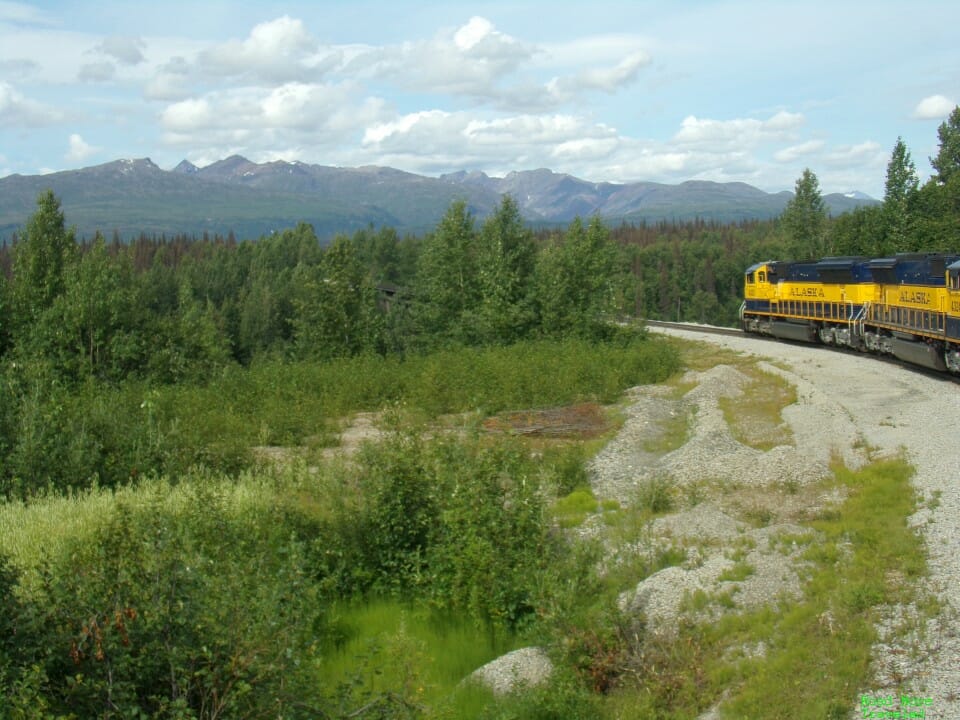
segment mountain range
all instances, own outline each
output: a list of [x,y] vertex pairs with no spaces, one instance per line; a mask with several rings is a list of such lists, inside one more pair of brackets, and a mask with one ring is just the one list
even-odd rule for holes
[[[526,221],[541,226],[564,225],[577,216],[599,215],[609,222],[648,223],[701,219],[722,222],[773,218],[782,212],[793,193],[767,193],[747,184],[689,181],[674,185],[646,182],[623,184],[590,182],[546,169],[512,172],[499,179],[480,172],[458,172],[434,178],[379,166],[345,168],[281,161],[257,164],[237,155],[200,168],[185,160],[171,170],[163,170],[149,159],[120,160],[82,169],[32,176],[13,175],[0,179],[0,240],[20,230],[34,211],[37,196],[48,187],[59,197],[68,223],[77,227],[79,236],[91,238],[98,229],[109,238],[115,232],[125,239],[138,235],[232,233],[239,239],[254,238],[304,222],[311,223],[322,238],[368,226],[391,226],[404,233],[421,233],[434,228],[453,200],[463,199],[480,219],[492,211],[506,192],[515,197]],[[861,193],[824,195],[829,211],[835,215],[876,201]]]

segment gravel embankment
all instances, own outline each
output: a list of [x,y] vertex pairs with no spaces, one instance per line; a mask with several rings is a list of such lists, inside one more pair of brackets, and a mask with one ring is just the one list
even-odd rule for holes
[[[890,629],[910,618],[911,608],[894,608],[880,628],[882,641],[874,650],[874,685],[861,689],[862,694],[878,698],[907,694],[930,699],[925,718],[960,718],[960,631],[956,624],[960,609],[960,458],[957,425],[960,415],[960,383],[935,377],[865,356],[744,337],[710,336],[674,330],[654,330],[768,358],[777,365],[766,367],[779,372],[798,389],[798,401],[783,414],[795,433],[795,449],[778,448],[765,456],[763,466],[776,459],[776,473],[803,484],[824,472],[831,448],[843,452],[848,462],[857,462],[852,448],[859,439],[884,450],[903,448],[916,470],[914,481],[924,505],[910,521],[923,534],[928,552],[931,591],[940,599],[941,615],[919,631],[892,640]],[[757,473],[759,452],[730,443],[709,401],[698,406],[695,434],[683,449],[658,460],[659,466],[683,482],[705,473],[714,478],[751,478],[753,482],[775,482],[775,475],[760,477]],[[597,459],[600,467],[598,493],[627,500],[631,484],[643,471],[644,453],[618,437]],[[727,371],[700,379],[699,393],[735,392],[739,380]],[[628,425],[653,407],[669,413],[670,405],[645,396],[635,411],[628,411]],[[851,717],[860,717],[859,696],[851,699]],[[730,520],[717,517],[719,532],[729,532]],[[644,588],[639,587],[635,597],[621,600],[626,604],[643,600]],[[663,586],[645,592],[654,597]],[[711,383],[716,386],[712,391],[702,389]]]

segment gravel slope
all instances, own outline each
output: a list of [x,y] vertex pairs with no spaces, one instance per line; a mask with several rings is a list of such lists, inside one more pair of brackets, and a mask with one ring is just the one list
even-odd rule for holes
[[[916,470],[914,481],[924,502],[934,507],[921,509],[911,520],[924,537],[928,549],[932,591],[941,599],[942,614],[922,631],[894,642],[881,642],[874,651],[875,685],[861,690],[863,694],[881,698],[902,692],[931,699],[925,718],[960,718],[960,629],[957,625],[960,608],[960,420],[960,384],[863,356],[745,337],[713,336],[651,327],[652,331],[713,343],[733,350],[759,355],[787,368],[782,374],[798,389],[798,403],[790,409],[788,419],[797,438],[797,447],[848,448],[858,433],[869,444],[889,451],[903,447]],[[896,608],[881,626],[881,639],[889,637],[889,629],[911,616],[910,608]],[[859,698],[851,698],[851,717],[860,717]],[[822,456],[811,457],[811,469],[822,463]],[[797,458],[783,458],[788,464]]]

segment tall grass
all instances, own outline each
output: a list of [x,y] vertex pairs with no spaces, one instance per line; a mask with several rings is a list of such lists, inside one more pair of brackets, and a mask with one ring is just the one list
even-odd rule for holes
[[412,695],[432,706],[450,702],[464,678],[483,665],[513,648],[516,638],[502,633],[492,633],[462,617],[433,613],[423,606],[388,598],[339,603],[327,610],[334,630],[323,649],[318,671],[325,684],[334,685],[350,682],[360,666],[366,665],[375,672],[368,674],[378,686],[373,691],[396,687],[407,681],[415,681]]
[[354,412],[373,411],[399,403],[431,416],[472,411],[487,414],[509,409],[551,406],[589,400],[611,403],[629,386],[662,381],[679,367],[678,355],[672,347],[656,339],[635,339],[599,344],[574,339],[559,341],[527,341],[504,347],[461,348],[405,357],[366,356],[323,362],[292,362],[265,359],[246,369],[235,367],[204,387],[177,387],[161,390],[158,400],[166,427],[176,426],[181,435],[195,432],[213,457],[239,445],[294,445],[331,435],[340,419]]
[[64,551],[91,538],[114,518],[119,507],[156,509],[174,517],[192,513],[199,493],[215,496],[224,523],[239,523],[284,503],[286,499],[299,504],[305,503],[307,497],[324,493],[322,482],[297,472],[293,467],[269,473],[244,472],[236,479],[196,471],[179,482],[172,482],[166,477],[145,479],[116,489],[95,487],[69,494],[49,493],[26,502],[10,501],[0,504],[0,556],[8,558],[23,574],[22,587],[28,588],[36,570],[48,559],[61,557]]

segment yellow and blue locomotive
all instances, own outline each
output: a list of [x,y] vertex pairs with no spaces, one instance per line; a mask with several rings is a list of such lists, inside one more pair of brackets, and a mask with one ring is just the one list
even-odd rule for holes
[[757,263],[746,270],[741,322],[744,331],[786,339],[821,343],[894,356],[905,361],[937,370],[960,373],[960,256],[913,253],[884,258],[832,257],[816,261],[794,262],[770,261]]

